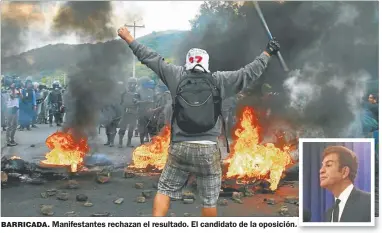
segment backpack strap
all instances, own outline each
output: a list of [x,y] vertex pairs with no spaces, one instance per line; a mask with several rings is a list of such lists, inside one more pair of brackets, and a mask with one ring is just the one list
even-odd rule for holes
[[209,73],[205,70],[207,69],[203,69],[205,68],[201,65],[199,64],[197,64],[190,70],[193,72],[194,72],[196,67],[201,67],[202,68],[204,73]]

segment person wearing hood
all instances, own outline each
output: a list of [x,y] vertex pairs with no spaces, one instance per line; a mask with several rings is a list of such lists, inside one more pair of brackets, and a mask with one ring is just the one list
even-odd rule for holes
[[274,39],[269,41],[264,52],[244,67],[236,71],[219,71],[211,73],[209,69],[209,55],[204,49],[194,48],[187,53],[185,66],[178,66],[168,63],[157,53],[135,40],[126,26],[118,29],[118,34],[128,45],[139,61],[155,72],[168,88],[173,99],[173,113],[171,119],[171,140],[168,152],[168,158],[159,180],[157,193],[154,200],[152,213],[154,217],[161,217],[166,216],[170,205],[170,198],[181,199],[183,189],[191,173],[196,176],[198,190],[202,203],[201,216],[212,217],[217,217],[217,202],[220,193],[222,176],[221,161],[221,153],[218,144],[218,139],[225,125],[222,119],[222,100],[235,95],[251,84],[262,75],[272,55],[276,54],[280,47],[278,42]]

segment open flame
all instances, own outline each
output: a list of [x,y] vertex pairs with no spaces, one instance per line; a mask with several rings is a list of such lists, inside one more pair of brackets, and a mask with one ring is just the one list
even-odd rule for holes
[[51,151],[46,154],[45,159],[39,163],[44,166],[55,167],[70,167],[71,172],[77,172],[82,165],[84,156],[89,152],[89,147],[86,138],[81,138],[78,140],[76,140],[70,130],[67,132],[56,132],[49,136],[46,140],[46,145]]
[[288,145],[284,145],[281,149],[276,147],[273,143],[267,143],[263,145],[259,144],[260,141],[259,134],[260,129],[255,114],[254,109],[250,107],[245,107],[241,115],[240,120],[236,127],[235,134],[235,139],[231,147],[232,151],[224,161],[225,164],[228,164],[228,169],[225,178],[235,178],[239,179],[244,183],[248,183],[260,179],[268,181],[270,184],[270,188],[272,191],[276,190],[283,173],[288,165],[293,164]]
[[132,163],[131,167],[136,168],[143,169],[147,168],[152,167],[161,171],[164,167],[167,159],[168,153],[168,147],[169,149],[171,131],[169,125],[166,125],[157,136],[153,137],[151,142],[140,146],[136,148],[133,152]]

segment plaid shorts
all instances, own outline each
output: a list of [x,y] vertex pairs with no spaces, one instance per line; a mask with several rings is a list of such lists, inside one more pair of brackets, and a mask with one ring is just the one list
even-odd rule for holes
[[199,144],[193,143],[181,142],[179,143],[174,143],[170,146],[168,159],[160,177],[158,185],[158,193],[168,196],[175,199],[182,199],[182,192],[187,183],[189,177],[192,172],[196,177],[198,191],[201,198],[203,207],[211,208],[216,206],[221,187],[221,178],[222,174],[221,167],[221,154],[218,145]]

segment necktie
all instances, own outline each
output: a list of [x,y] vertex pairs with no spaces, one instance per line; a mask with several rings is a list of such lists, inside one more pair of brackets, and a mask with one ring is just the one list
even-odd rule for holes
[[340,199],[336,199],[335,204],[333,211],[333,222],[338,222],[339,220],[339,204],[341,201]]

